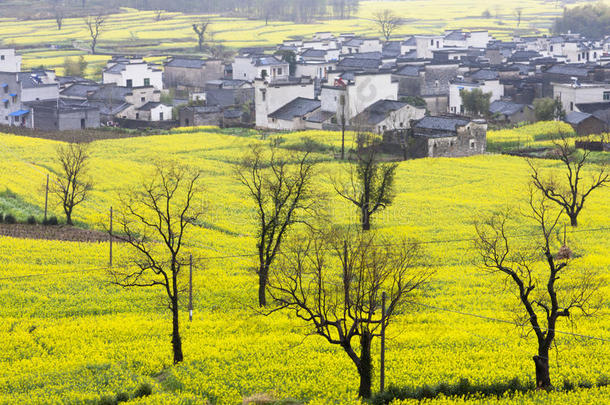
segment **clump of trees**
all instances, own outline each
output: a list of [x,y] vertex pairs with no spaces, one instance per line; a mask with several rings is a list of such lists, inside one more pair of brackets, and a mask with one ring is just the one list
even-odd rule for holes
[[488,114],[490,106],[491,93],[484,93],[481,89],[475,88],[471,90],[463,89],[460,90],[460,95],[465,111],[474,116],[480,116]]
[[88,64],[83,55],[81,55],[77,58],[66,57],[63,64],[64,74],[66,76],[73,76],[84,77]]
[[538,98],[533,101],[534,109],[535,116],[537,121],[542,121],[563,120],[565,117],[565,112],[562,104],[560,100],[551,98]]
[[569,31],[579,33],[591,39],[601,39],[610,32],[610,6],[602,2],[595,2],[575,7],[565,8],[562,16],[555,21],[552,29],[554,33],[558,34],[565,33]]

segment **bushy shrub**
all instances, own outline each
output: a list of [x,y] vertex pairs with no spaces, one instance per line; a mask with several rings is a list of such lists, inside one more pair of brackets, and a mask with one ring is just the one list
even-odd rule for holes
[[4,222],[7,224],[15,224],[17,222],[15,217],[11,214],[7,214],[4,218]]
[[27,219],[27,223],[30,225],[36,225],[38,221],[37,220],[34,216],[29,216]]
[[119,392],[121,393],[117,393],[116,398],[116,403],[125,402],[129,401],[130,399],[129,394],[124,392]]
[[116,405],[117,402],[116,401],[114,397],[110,396],[104,396],[99,400],[98,404],[101,405]]
[[43,220],[43,225],[48,226],[54,226],[58,225],[58,221],[57,217],[53,216],[45,220]]
[[148,396],[152,394],[152,389],[153,391],[152,385],[148,383],[141,383],[136,389],[134,393],[134,398],[138,398]]

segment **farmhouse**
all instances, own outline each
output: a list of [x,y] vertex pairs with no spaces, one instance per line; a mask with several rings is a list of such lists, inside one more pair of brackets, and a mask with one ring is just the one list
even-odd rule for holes
[[115,57],[108,62],[106,67],[102,73],[102,82],[105,84],[115,84],[119,86],[130,88],[135,87],[146,87],[151,86],[158,90],[163,90],[163,71],[159,68],[145,62],[140,58]]
[[599,134],[607,131],[608,126],[605,122],[592,114],[575,111],[566,114],[565,122],[571,125],[579,136],[584,136],[594,134]]
[[381,134],[389,130],[403,130],[409,128],[412,121],[422,119],[425,114],[425,109],[416,107],[404,102],[393,100],[379,100],[369,106],[362,112],[351,119],[351,126],[359,130],[365,130],[379,133]]
[[172,88],[190,93],[203,91],[207,82],[220,79],[224,77],[224,66],[222,61],[209,59],[207,60],[186,58],[182,57],[172,57],[164,63],[163,80],[163,84],[165,88]]
[[428,157],[462,157],[485,153],[486,149],[486,143],[487,123],[483,120],[471,120],[465,117],[451,116],[429,116],[413,123],[412,141],[408,146],[408,155],[415,158]]

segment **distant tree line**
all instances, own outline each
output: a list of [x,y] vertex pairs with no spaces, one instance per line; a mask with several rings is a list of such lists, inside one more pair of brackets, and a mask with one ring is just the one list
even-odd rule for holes
[[170,3],[162,0],[126,0],[121,3],[129,3],[128,6],[144,9],[165,9],[169,11],[177,11],[189,13],[195,12],[200,13],[227,13],[238,16],[252,17],[266,21],[273,20],[286,20],[298,22],[309,22],[317,18],[331,18],[344,19],[352,17],[358,11],[359,0],[226,0],[221,2],[214,0],[176,0]]
[[598,2],[599,3],[588,4],[568,9],[564,8],[563,16],[556,20],[553,27],[553,32],[557,34],[570,32],[582,34],[590,38],[602,38],[610,32],[610,7],[604,3]]

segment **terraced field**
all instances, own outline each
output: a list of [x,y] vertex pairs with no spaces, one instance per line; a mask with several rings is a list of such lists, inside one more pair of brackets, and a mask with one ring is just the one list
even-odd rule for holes
[[[297,24],[290,22],[272,21],[267,25],[262,21],[226,17],[214,15],[207,16],[166,13],[161,21],[155,21],[155,12],[124,9],[122,13],[110,15],[100,39],[100,53],[109,52],[146,55],[160,57],[171,54],[196,52],[196,38],[191,27],[192,23],[205,19],[211,19],[212,41],[234,49],[247,46],[272,46],[288,38],[307,36],[319,31],[352,32],[363,35],[380,35],[371,19],[375,11],[390,7],[408,21],[396,34],[400,35],[428,33],[439,33],[446,29],[462,28],[468,30],[487,29],[499,38],[509,37],[514,32],[529,35],[547,33],[553,19],[563,12],[556,2],[540,0],[521,0],[518,5],[523,11],[520,25],[515,11],[516,5],[498,0],[485,1],[477,0],[456,1],[450,0],[408,0],[403,1],[363,1],[356,18],[348,20],[332,20],[320,21],[310,24]],[[49,68],[60,68],[66,56],[75,56],[88,53],[89,36],[81,18],[65,18],[62,30],[58,31],[54,20],[39,20],[19,21],[15,19],[5,18],[0,20],[0,45],[20,47],[24,58],[24,66],[28,68],[42,66]],[[85,55],[89,63],[88,76],[94,76],[109,57],[101,55]],[[484,11],[489,11],[490,18],[482,18]],[[150,58],[155,61],[163,58]]]

